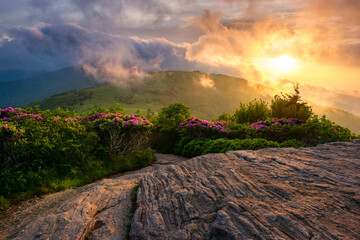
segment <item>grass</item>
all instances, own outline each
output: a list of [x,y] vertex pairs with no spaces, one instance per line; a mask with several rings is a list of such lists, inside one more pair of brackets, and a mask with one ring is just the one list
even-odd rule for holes
[[133,188],[132,187],[131,198],[131,207],[129,216],[130,220],[127,227],[126,238],[127,240],[131,240],[130,232],[131,228],[131,220],[136,210],[137,195],[138,189],[138,184],[135,184]]
[[10,199],[6,199],[2,196],[0,196],[0,209],[3,209],[11,205],[23,200],[28,199],[34,196],[39,195],[51,193],[59,191],[66,189],[70,189],[84,185],[93,182],[102,178],[110,176],[114,174],[138,169],[149,165],[156,161],[156,159],[152,152],[150,155],[145,156],[144,154],[131,156],[121,157],[111,160],[105,163],[100,163],[99,165],[95,166],[87,171],[86,174],[77,174],[73,176],[64,176],[64,177],[52,175],[50,172],[44,177],[41,185],[27,191],[15,194]]
[[2,196],[0,196],[0,210],[1,210],[9,206],[10,205],[10,201],[6,199]]

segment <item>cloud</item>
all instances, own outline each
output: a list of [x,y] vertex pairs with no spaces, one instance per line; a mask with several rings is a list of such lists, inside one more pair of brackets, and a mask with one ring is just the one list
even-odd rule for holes
[[41,21],[52,23],[55,21],[72,22],[87,28],[104,32],[108,32],[123,27],[127,27],[130,23],[133,28],[146,26],[147,27],[162,25],[165,20],[172,14],[172,10],[166,2],[153,0],[72,0],[58,1],[36,0],[30,0],[30,6],[35,10],[30,18],[35,18]]
[[45,70],[49,71],[56,70],[63,67],[75,65],[82,65],[91,73],[98,77],[108,81],[123,81],[129,78],[143,76],[143,71],[151,71],[169,69],[191,69],[194,65],[184,59],[186,47],[181,44],[175,44],[164,39],[156,39],[146,40],[134,37],[130,38],[116,35],[111,35],[95,31],[91,31],[74,24],[61,24],[57,25],[47,24],[39,24],[32,27],[22,27],[12,28],[7,31],[7,35],[3,35],[0,50],[0,70]]
[[202,75],[200,78],[196,79],[194,79],[194,82],[198,85],[202,86],[204,88],[214,88],[215,90],[215,85],[214,81],[205,75]]

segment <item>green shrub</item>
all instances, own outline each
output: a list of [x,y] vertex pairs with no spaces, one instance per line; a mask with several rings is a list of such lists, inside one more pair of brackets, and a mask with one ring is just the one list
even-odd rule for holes
[[[182,154],[187,157],[192,157],[205,154],[212,153],[222,153],[233,150],[256,150],[264,148],[269,148],[280,147],[280,144],[276,142],[270,141],[263,139],[241,139],[243,140],[236,139],[232,140],[228,139],[218,139],[214,140],[208,139],[194,139],[183,147]],[[290,141],[287,145],[291,145]]]
[[234,125],[228,124],[230,125],[229,128],[231,130],[228,135],[227,138],[232,139],[242,139],[249,138],[250,136],[249,132],[250,132],[248,124],[232,124]]
[[189,109],[191,109],[185,105],[181,103],[173,103],[175,104],[171,104],[168,106],[163,106],[162,110],[154,120],[154,124],[156,128],[160,127],[161,128],[163,127],[168,128],[172,128],[176,129],[179,125],[181,123],[186,119],[190,117]]
[[225,112],[223,113],[217,117],[217,119],[213,121],[224,121],[229,122],[233,120],[233,116],[232,116],[228,113]]
[[127,157],[130,158],[130,162],[132,163],[132,168],[139,168],[144,167],[150,165],[156,161],[156,159],[152,150],[150,149],[146,149],[148,150],[140,150]]
[[193,157],[197,156],[202,155],[203,149],[203,147],[207,145],[211,140],[209,139],[195,139],[189,142],[185,145],[184,146],[181,152],[182,155],[186,157]]
[[320,118],[314,116],[306,121],[301,130],[300,137],[298,140],[302,142],[307,145],[315,145],[330,142],[347,141],[351,141],[356,138],[356,135],[352,133],[349,129],[340,126],[327,119],[325,115]]
[[294,139],[290,140],[288,140],[280,143],[280,147],[282,148],[293,147],[295,148],[304,147],[304,144],[301,142]]
[[141,149],[143,150],[138,150],[127,155],[119,155],[111,159],[107,159],[105,163],[105,167],[110,170],[108,171],[115,172],[121,172],[136,169],[150,165],[156,161],[156,159],[152,150],[148,149]]
[[152,148],[156,150],[157,152],[170,154],[175,152],[175,147],[180,139],[179,133],[178,132],[176,128],[156,127],[154,127],[153,131],[152,129],[151,144]]
[[218,139],[207,142],[202,148],[202,156],[203,154],[212,153],[223,153],[227,151],[227,150],[233,142],[235,140],[230,140],[222,138],[220,139]]
[[0,196],[0,210],[1,210],[6,207],[9,206],[10,202],[1,195]]
[[154,126],[152,130],[151,144],[152,148],[156,149],[159,153],[174,153],[178,142],[180,138],[177,128],[184,120],[190,117],[189,108],[183,104],[179,103],[175,103],[168,106],[163,107],[162,110],[154,120]]
[[260,120],[264,120],[268,118],[270,116],[270,112],[269,110],[266,102],[262,100],[258,100],[254,99],[254,100],[246,104],[240,103],[240,104],[239,108],[234,111],[233,118],[234,122],[239,124],[244,123],[252,123]]
[[227,151],[234,150],[248,150],[246,149],[252,150],[256,150],[264,148],[272,148],[279,147],[279,144],[276,142],[266,140],[264,139],[257,138],[253,139],[249,139],[235,140],[234,144],[230,146],[231,147],[227,149]]

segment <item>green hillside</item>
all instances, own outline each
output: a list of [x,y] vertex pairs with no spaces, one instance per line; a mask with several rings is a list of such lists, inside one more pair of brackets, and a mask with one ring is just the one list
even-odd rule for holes
[[[97,86],[64,93],[56,95],[31,105],[39,105],[41,109],[54,109],[58,107],[66,108],[81,113],[87,112],[90,108],[98,106],[108,107],[117,103],[121,103],[128,113],[135,113],[149,117],[159,112],[162,107],[176,102],[180,102],[191,107],[191,113],[201,118],[210,120],[215,118],[224,112],[232,113],[239,104],[239,102],[247,102],[255,98],[261,98],[266,101],[270,102],[273,96],[263,95],[265,86],[250,84],[247,80],[218,74],[206,74],[198,72],[169,71],[152,74],[141,82],[133,81],[126,85],[118,86],[107,84],[102,84]],[[314,105],[314,113],[320,115],[326,114],[328,118],[337,123],[346,127],[359,134],[360,132],[360,117],[356,115],[339,110]]]
[[[132,82],[121,87],[117,87],[109,84],[103,84],[98,86],[56,95],[37,103],[43,109],[53,109],[59,106],[82,113],[88,111],[89,108],[100,105],[106,107],[118,102],[122,104],[127,111],[133,113],[138,111],[143,115],[148,115],[148,110],[157,112],[164,106],[176,102],[181,102],[191,107],[192,113],[200,117],[208,119],[216,118],[220,114],[224,112],[232,112],[238,104],[240,100],[245,102],[260,96],[255,87],[250,87],[247,80],[223,75],[211,74],[205,74],[197,72],[169,71],[152,74],[141,82]],[[212,88],[202,86],[199,82],[202,79],[208,79],[215,84]],[[269,95],[266,99],[270,99]]]

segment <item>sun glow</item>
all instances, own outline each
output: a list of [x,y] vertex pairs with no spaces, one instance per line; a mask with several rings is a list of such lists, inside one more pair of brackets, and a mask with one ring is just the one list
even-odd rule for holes
[[270,67],[272,67],[275,72],[280,73],[288,73],[294,71],[297,66],[297,60],[289,56],[279,56],[281,57],[272,58],[270,61]]
[[273,57],[257,58],[254,62],[255,67],[260,70],[265,78],[269,79],[274,81],[281,78],[285,78],[292,77],[299,74],[300,66],[300,62],[296,59],[290,56],[286,55],[282,55],[282,56]]

